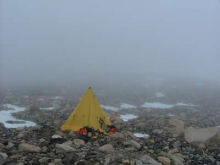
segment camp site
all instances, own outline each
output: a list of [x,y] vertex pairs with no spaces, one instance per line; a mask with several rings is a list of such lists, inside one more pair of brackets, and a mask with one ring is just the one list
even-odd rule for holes
[[0,165],[220,165],[220,0],[141,0],[111,0],[107,1],[99,0],[34,0],[0,0]]

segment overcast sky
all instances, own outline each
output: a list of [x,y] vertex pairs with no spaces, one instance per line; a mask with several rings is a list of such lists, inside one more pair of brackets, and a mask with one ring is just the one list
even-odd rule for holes
[[115,82],[117,78],[130,77],[130,78],[163,77],[184,77],[182,78],[192,77],[210,79],[220,79],[220,1],[216,0],[181,0],[183,1],[171,0],[167,1],[161,0],[142,0],[138,1],[120,0],[105,1],[101,0],[86,1],[76,0],[63,1],[59,0],[39,0],[35,1],[27,0],[0,0],[0,83],[15,84],[29,84],[52,83],[79,81],[93,81],[93,79],[98,79],[103,82],[111,80]]

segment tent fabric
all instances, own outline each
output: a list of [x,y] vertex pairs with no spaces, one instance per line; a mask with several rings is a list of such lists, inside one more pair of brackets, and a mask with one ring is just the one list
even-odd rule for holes
[[63,130],[71,130],[78,131],[79,129],[87,126],[105,133],[105,131],[103,128],[108,125],[111,125],[111,123],[103,109],[101,107],[91,87],[90,87],[85,94],[75,109],[68,118],[61,128]]

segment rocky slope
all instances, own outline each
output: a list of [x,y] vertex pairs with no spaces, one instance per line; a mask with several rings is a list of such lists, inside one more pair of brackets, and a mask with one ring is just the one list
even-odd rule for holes
[[[35,165],[39,164],[58,165],[64,164],[91,165],[116,165],[120,164],[127,165],[142,165],[146,164],[157,165],[168,165],[173,164],[177,165],[188,164],[192,165],[197,164],[206,164],[213,165],[220,164],[220,129],[216,127],[219,122],[219,116],[218,112],[207,112],[200,107],[177,107],[166,110],[138,109],[134,110],[130,109],[123,110],[119,112],[107,112],[111,120],[118,127],[118,132],[107,135],[98,134],[98,138],[91,137],[91,134],[85,135],[78,135],[72,131],[61,131],[60,128],[73,109],[68,105],[63,104],[52,110],[43,110],[35,106],[27,107],[25,111],[13,114],[18,119],[35,121],[38,125],[34,127],[7,129],[1,123],[0,136],[0,165]],[[125,114],[132,113],[141,117],[125,122],[119,118],[119,114]],[[138,138],[134,136],[135,132],[150,134],[148,138]],[[173,117],[167,116],[168,112],[177,115]]]

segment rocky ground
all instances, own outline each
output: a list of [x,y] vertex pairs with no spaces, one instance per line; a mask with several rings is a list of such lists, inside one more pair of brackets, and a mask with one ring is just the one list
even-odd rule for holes
[[[146,164],[155,165],[178,165],[187,164],[191,165],[202,164],[213,165],[220,164],[220,127],[220,113],[218,109],[208,110],[198,106],[192,107],[182,107],[184,106],[174,107],[166,110],[152,109],[125,109],[118,112],[107,111],[111,121],[117,126],[118,132],[107,135],[99,134],[97,139],[93,138],[91,134],[85,135],[78,135],[72,131],[61,131],[60,128],[73,109],[68,100],[62,100],[54,102],[50,105],[56,108],[52,110],[42,110],[37,106],[28,106],[25,111],[12,114],[19,119],[28,120],[36,122],[37,126],[33,127],[13,128],[9,129],[5,128],[3,124],[0,125],[0,165],[35,165],[39,164],[54,165],[68,165],[72,164],[83,165],[116,165],[120,164],[127,165],[142,165]],[[139,118],[125,122],[118,115],[130,113],[140,116]],[[146,133],[151,136],[144,138],[138,138],[134,136],[134,132]],[[50,101],[47,100],[41,104],[45,107],[49,107]],[[11,102],[12,104],[21,105],[24,103],[16,99],[16,102]],[[32,105],[34,101],[25,104],[26,105]],[[173,114],[173,117],[170,117],[166,114]],[[75,104],[79,100],[75,100]]]

